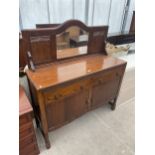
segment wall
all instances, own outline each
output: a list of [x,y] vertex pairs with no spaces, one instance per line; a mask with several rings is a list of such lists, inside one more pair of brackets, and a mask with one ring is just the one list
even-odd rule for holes
[[[127,1],[128,0],[20,0],[20,29],[36,28],[35,27],[36,24],[47,23],[61,23],[69,19],[78,19],[84,22],[85,24],[90,25],[96,26],[97,25],[109,25],[109,34],[114,33],[121,33],[122,29],[122,26],[124,18],[125,8]],[[130,0],[130,4],[126,22],[125,25],[125,31],[129,31],[132,15],[132,13],[134,9],[134,0]]]

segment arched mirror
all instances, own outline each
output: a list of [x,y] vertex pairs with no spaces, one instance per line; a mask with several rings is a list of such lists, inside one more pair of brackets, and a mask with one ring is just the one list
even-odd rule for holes
[[80,55],[87,54],[88,43],[88,39],[89,33],[82,29],[77,26],[72,26],[68,28],[63,32],[61,33],[56,35],[56,39],[57,55],[57,59],[61,59],[69,57],[77,56]]

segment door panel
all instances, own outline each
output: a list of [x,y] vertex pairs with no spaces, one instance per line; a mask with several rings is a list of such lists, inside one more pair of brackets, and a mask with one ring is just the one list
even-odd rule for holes
[[75,96],[71,96],[65,99],[66,106],[66,110],[67,120],[71,120],[79,116],[87,111],[87,102],[88,92],[86,90],[82,90],[84,91],[79,92],[76,94],[73,95]]
[[59,100],[56,102],[52,102],[49,104],[48,104],[46,108],[47,112],[47,117],[49,128],[51,130],[58,127],[79,116],[87,111],[87,100],[88,92],[85,90],[81,90],[81,91],[73,94],[69,94],[71,95],[63,98],[64,99]]
[[65,114],[65,105],[63,100],[61,101],[60,101],[49,104],[48,105],[46,109],[47,111],[47,115],[48,125],[50,129],[53,128],[54,128],[64,123],[65,123],[66,119]]
[[119,85],[119,80],[120,82],[119,78],[115,78],[114,80],[106,82],[107,83],[103,83],[99,85],[94,86],[92,89],[92,107],[93,107],[106,103],[111,100],[115,98]]

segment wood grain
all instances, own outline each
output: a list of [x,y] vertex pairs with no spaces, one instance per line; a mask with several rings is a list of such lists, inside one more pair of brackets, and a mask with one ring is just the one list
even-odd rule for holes
[[23,87],[21,86],[19,86],[19,114],[20,116],[25,114],[26,113],[32,112],[33,110],[31,105],[26,95]]

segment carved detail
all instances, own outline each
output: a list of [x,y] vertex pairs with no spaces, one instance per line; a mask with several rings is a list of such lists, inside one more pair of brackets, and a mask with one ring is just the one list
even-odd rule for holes
[[[73,26],[76,26],[85,31],[89,34],[88,41],[87,46],[88,44],[87,54],[100,53],[107,55],[106,51],[105,50],[105,42],[108,30],[108,26],[101,26],[93,27],[87,26],[83,23],[81,21],[75,20],[69,20],[62,24],[55,27],[50,28],[50,25],[47,29],[47,24],[45,28],[32,29],[28,30],[23,30],[22,33],[24,44],[25,52],[22,54],[27,55],[27,51],[31,52],[31,53],[33,57],[33,61],[31,55],[28,59],[29,68],[33,70],[34,71],[35,69],[34,64],[35,66],[39,65],[53,62],[58,61],[57,57],[56,40],[56,35],[61,33],[65,31],[67,29]],[[71,57],[64,57],[63,55],[63,59],[71,59]],[[76,55],[73,57],[77,57],[80,55]]]

